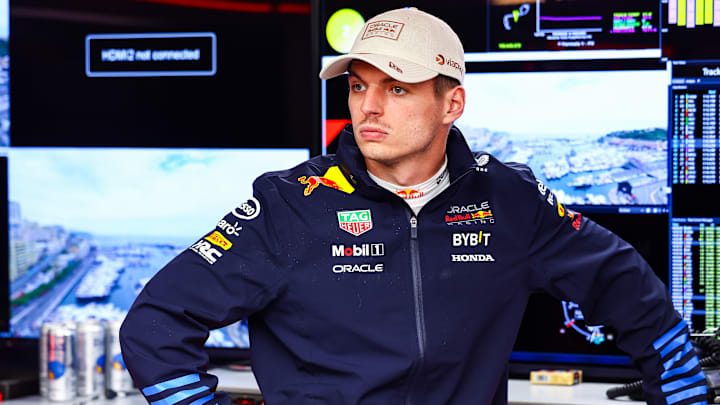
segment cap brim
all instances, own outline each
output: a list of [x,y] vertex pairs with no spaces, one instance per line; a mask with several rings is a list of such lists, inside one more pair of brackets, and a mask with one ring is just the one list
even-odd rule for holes
[[370,64],[396,80],[407,83],[419,83],[436,77],[439,73],[428,69],[414,63],[401,58],[393,57],[377,54],[364,54],[357,53],[343,55],[336,57],[321,70],[319,77],[326,80],[340,75],[346,72],[350,61],[355,60],[360,60]]

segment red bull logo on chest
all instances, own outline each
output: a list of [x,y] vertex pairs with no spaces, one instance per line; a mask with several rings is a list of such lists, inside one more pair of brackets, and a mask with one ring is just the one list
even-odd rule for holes
[[451,206],[446,213],[445,218],[446,224],[450,225],[473,224],[491,224],[495,222],[492,210],[488,201],[484,201],[479,204],[455,205]]
[[366,210],[346,211],[337,212],[339,225],[340,228],[356,236],[358,236],[372,229],[373,226],[370,209]]
[[347,181],[338,166],[333,166],[328,169],[323,176],[302,176],[298,178],[298,181],[306,186],[303,192],[304,196],[308,196],[320,185],[324,186],[350,194],[354,191],[354,187]]

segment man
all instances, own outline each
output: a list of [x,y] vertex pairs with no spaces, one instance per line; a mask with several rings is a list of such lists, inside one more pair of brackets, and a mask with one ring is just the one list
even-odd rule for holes
[[[254,196],[227,215],[217,228],[171,262],[149,282],[129,312],[121,332],[123,355],[136,383],[150,403],[230,404],[227,395],[213,392],[218,380],[204,371],[207,360],[201,349],[209,330],[249,316],[254,372],[267,404],[475,404],[507,402],[507,363],[529,294],[539,290],[580,304],[588,321],[610,325],[618,330],[618,345],[628,353],[645,378],[648,403],[681,404],[705,401],[705,380],[688,338],[688,329],[672,307],[667,289],[631,246],[578,213],[568,211],[526,166],[502,163],[485,153],[472,153],[452,122],[462,114],[465,102],[463,48],[448,24],[412,7],[386,12],[366,22],[350,53],[327,65],[320,74],[325,80],[349,71],[349,99],[352,127],[340,135],[338,154],[318,157],[289,170],[265,174],[254,182]],[[239,222],[243,230],[230,235],[223,224]]]

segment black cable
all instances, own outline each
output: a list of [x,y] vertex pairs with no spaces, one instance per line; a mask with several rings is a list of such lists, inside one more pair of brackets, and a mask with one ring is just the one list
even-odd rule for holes
[[712,356],[714,354],[720,352],[720,342],[717,337],[717,333],[712,336],[702,336],[694,337],[692,340],[693,345],[697,348],[701,350],[701,352],[707,354],[708,357],[703,358],[705,359]]
[[720,351],[713,351],[710,355],[710,356],[705,357],[699,361],[701,367],[710,367],[719,366],[720,364]]
[[634,396],[642,394],[642,390],[643,380],[639,380],[634,382],[626,384],[622,386],[616,387],[611,388],[607,390],[606,394],[609,399],[614,399],[621,396],[628,396],[634,400],[643,400],[641,399],[635,399]]

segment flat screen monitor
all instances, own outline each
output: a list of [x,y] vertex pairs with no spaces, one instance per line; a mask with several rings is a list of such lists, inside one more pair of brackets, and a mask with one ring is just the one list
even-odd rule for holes
[[317,43],[321,55],[330,55],[347,52],[355,35],[362,26],[362,21],[384,11],[404,7],[415,7],[428,12],[448,22],[463,41],[465,51],[473,58],[482,58],[486,60],[516,58],[529,59],[556,58],[555,53],[569,51],[574,54],[565,57],[589,59],[594,52],[596,59],[619,53],[628,57],[660,57],[661,3],[654,0],[640,0],[629,3],[619,0],[589,0],[571,2],[560,0],[487,0],[479,1],[451,0],[440,2],[429,0],[418,0],[410,2],[403,0],[370,0],[360,3],[347,0],[319,0],[315,23],[323,40]]
[[720,326],[720,278],[717,274],[720,266],[720,214],[716,196],[720,190],[719,142],[718,121],[720,117],[720,60],[698,60],[673,61],[673,79],[669,94],[671,102],[670,132],[670,172],[672,217],[670,235],[670,285],[672,297],[676,308],[694,331],[712,331]]
[[662,14],[662,34],[661,39],[663,56],[671,60],[711,60],[720,58],[717,48],[714,44],[720,39],[720,9],[714,1],[661,0]]
[[562,65],[538,62],[530,65],[514,63],[485,65],[481,63],[469,63],[464,85],[468,94],[465,112],[455,124],[463,132],[472,150],[486,150],[503,161],[513,161],[528,165],[539,180],[552,189],[560,201],[585,212],[648,213],[667,213],[667,118],[668,107],[667,94],[670,78],[665,64],[658,61],[628,61],[610,63],[566,63]]
[[[0,259],[8,265],[0,270],[0,316],[1,344],[33,346],[39,325],[45,320],[122,317],[145,282],[172,257],[195,242],[250,193],[252,180],[265,171],[289,168],[320,150],[309,108],[296,102],[311,92],[311,81],[296,79],[310,76],[309,38],[296,34],[306,28],[310,4],[147,0],[12,1],[12,14],[0,0],[0,164],[1,200],[7,201],[0,215],[9,219],[0,231]],[[211,334],[207,344],[220,357],[247,356],[247,326],[242,322]],[[8,23],[12,28],[12,41],[7,41]],[[8,106],[12,97],[12,130]],[[8,70],[12,71],[12,86],[8,86]]]
[[[668,104],[667,93],[670,80],[667,64],[657,60],[639,59],[607,61],[553,61],[469,63],[464,85],[468,93],[465,113],[455,124],[463,133],[472,149],[488,151],[501,160],[519,162],[529,166],[537,178],[553,190],[559,200],[609,229],[633,245],[645,258],[664,282],[668,282],[668,168]],[[588,377],[607,380],[631,378],[636,373],[631,369],[629,358],[616,347],[616,332],[611,328],[586,321],[581,308],[574,302],[556,300],[545,293],[531,296],[511,357],[512,371],[522,374],[535,367],[570,365],[584,368]]]
[[11,21],[13,34],[10,46],[13,85],[10,90],[13,104],[11,146],[112,146],[264,148],[316,148],[309,108],[299,107],[297,102],[312,91],[311,81],[297,78],[310,77],[310,47],[308,37],[297,34],[307,27],[309,5],[277,7],[268,3],[213,1],[108,0],[103,2],[77,0],[64,1],[13,1]]
[[[50,321],[78,321],[89,318],[121,320],[146,282],[170,260],[216,226],[217,222],[252,193],[251,182],[263,172],[296,165],[309,157],[308,149],[72,148],[12,147],[8,152],[8,190],[10,331],[3,336],[19,338],[37,338],[42,323]],[[240,322],[211,332],[206,347],[249,348],[247,322]]]

